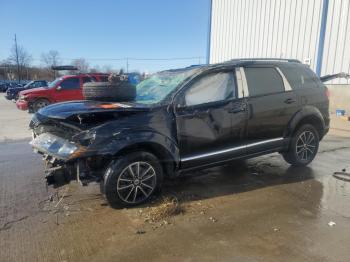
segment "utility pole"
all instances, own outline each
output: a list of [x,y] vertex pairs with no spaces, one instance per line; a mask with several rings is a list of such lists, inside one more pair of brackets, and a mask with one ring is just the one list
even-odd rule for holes
[[128,63],[129,60],[127,56],[126,61],[126,71],[128,74],[129,70],[129,61]]
[[20,72],[19,58],[18,51],[18,47],[17,43],[16,34],[15,35],[15,50],[16,56],[17,70],[18,78],[18,82],[19,84],[21,79]]

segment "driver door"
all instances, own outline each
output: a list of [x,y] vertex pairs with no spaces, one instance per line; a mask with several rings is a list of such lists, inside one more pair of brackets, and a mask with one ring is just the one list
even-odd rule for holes
[[179,94],[179,98],[175,110],[177,130],[177,134],[181,159],[181,167],[185,169],[198,166],[203,166],[220,161],[227,160],[245,152],[245,147],[243,143],[244,130],[246,122],[246,110],[244,98],[237,98],[236,78],[233,70],[222,72],[214,72],[195,78],[183,92]]
[[55,102],[67,101],[74,100],[82,100],[83,98],[82,92],[81,88],[80,77],[71,77],[69,78],[65,78],[59,85],[56,89],[53,95]]

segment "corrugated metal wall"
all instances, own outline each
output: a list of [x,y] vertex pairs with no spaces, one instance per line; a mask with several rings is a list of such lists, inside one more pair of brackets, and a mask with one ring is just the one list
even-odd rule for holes
[[[210,64],[229,60],[234,58],[251,57],[295,58],[300,60],[311,59],[311,69],[316,70],[317,54],[323,0],[212,0],[212,9],[210,43]],[[329,0],[328,15],[322,69],[322,75],[339,71],[350,72],[350,67],[350,0]],[[350,83],[346,80],[336,80],[332,83]]]
[[[350,0],[329,0],[328,15],[326,31],[325,45],[323,58],[322,69],[322,75],[334,72],[339,72],[341,71],[350,73]],[[350,84],[350,81],[342,80],[337,80],[332,83],[341,84],[347,83]]]

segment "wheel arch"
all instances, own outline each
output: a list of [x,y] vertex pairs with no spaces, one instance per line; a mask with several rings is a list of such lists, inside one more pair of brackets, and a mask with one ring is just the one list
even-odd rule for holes
[[314,126],[317,131],[319,135],[320,140],[322,139],[325,133],[325,122],[321,112],[315,107],[311,106],[307,106],[305,107],[304,107],[295,114],[290,121],[286,130],[285,129],[284,137],[291,137],[299,127],[305,124],[310,124]]
[[121,140],[112,140],[99,152],[104,155],[108,155],[112,158],[115,159],[129,153],[139,151],[145,151],[151,153],[157,157],[160,161],[161,165],[166,176],[170,176],[174,175],[179,165],[179,152],[178,148],[173,141],[166,137],[158,133],[150,132],[138,132],[127,135],[128,136]]
[[33,99],[29,102],[32,106],[34,104],[39,100],[46,100],[51,104],[52,103],[50,99],[47,97],[39,96],[41,97],[33,97]]

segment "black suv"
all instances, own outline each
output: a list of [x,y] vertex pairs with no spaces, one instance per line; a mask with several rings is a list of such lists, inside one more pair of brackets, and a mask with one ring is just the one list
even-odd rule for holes
[[131,102],[115,103],[88,101],[76,101],[57,104],[46,107],[35,114],[30,124],[35,138],[31,143],[36,152],[42,153],[48,164],[47,177],[48,182],[67,181],[73,176],[83,183],[90,181],[100,181],[102,190],[111,206],[130,206],[144,202],[161,187],[163,178],[179,175],[189,170],[214,166],[236,159],[249,158],[280,151],[285,160],[292,165],[305,166],[313,160],[318,150],[319,142],[329,130],[329,102],[327,89],[317,76],[305,65],[296,60],[249,60],[239,59],[220,64],[197,66],[156,73],[136,86],[136,98]]

